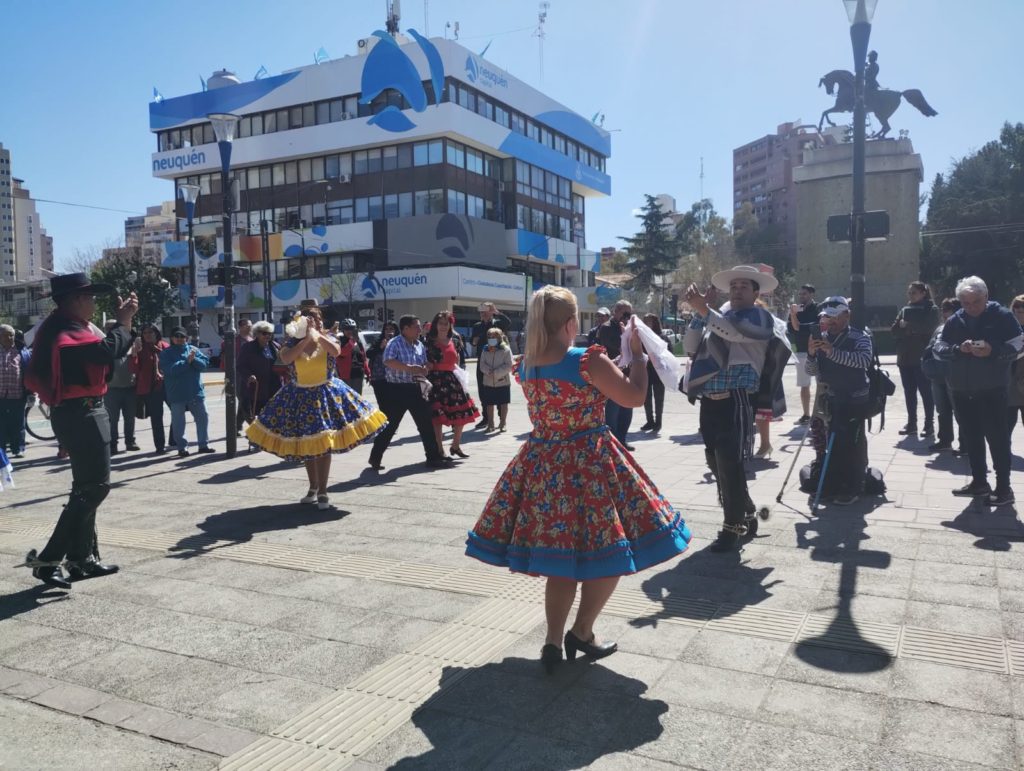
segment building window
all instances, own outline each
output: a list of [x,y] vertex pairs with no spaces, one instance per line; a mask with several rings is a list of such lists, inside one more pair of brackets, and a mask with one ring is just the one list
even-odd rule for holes
[[390,146],[382,148],[382,169],[386,171],[394,170],[398,168],[398,148],[395,146]]
[[466,214],[466,194],[460,191],[449,189],[447,193],[447,209],[448,213],[459,214]]
[[369,221],[369,201],[366,197],[355,199],[355,222]]
[[406,192],[398,194],[399,205],[398,217],[406,217],[413,216],[414,212],[413,205],[413,194],[410,192]]
[[465,149],[463,145],[455,141],[448,140],[447,145],[447,163],[458,168],[464,168],[465,164]]
[[384,218],[391,219],[399,217],[399,209],[398,194],[389,194],[384,196]]
[[384,218],[383,203],[382,196],[370,196],[368,202],[369,220],[379,220]]

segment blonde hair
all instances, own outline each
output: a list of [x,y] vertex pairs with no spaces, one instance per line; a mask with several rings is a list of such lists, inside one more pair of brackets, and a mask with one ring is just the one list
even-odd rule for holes
[[526,366],[531,366],[533,362],[542,356],[549,344],[549,340],[557,334],[571,318],[577,317],[577,305],[575,297],[567,288],[548,285],[534,292],[529,305],[526,332],[527,343],[524,361]]

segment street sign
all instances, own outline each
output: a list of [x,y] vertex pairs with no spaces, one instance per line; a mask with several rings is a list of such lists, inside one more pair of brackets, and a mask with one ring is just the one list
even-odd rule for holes
[[[890,219],[887,211],[883,210],[865,212],[862,217],[862,238],[866,241],[882,241],[887,240],[890,230]],[[853,240],[854,233],[853,226],[853,216],[848,214],[830,216],[827,221],[827,237],[830,242],[849,242]]]

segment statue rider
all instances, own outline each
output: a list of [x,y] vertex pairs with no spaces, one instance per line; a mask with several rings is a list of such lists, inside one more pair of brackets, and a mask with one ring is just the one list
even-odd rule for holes
[[878,80],[879,66],[877,62],[877,51],[870,51],[868,55],[868,62],[865,69],[865,97],[869,98],[880,90]]

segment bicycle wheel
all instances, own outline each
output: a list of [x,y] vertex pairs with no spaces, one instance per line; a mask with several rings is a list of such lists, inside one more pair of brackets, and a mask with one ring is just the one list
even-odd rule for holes
[[26,431],[34,438],[45,441],[55,440],[55,436],[50,423],[50,407],[38,401],[31,401],[26,405],[25,416]]

